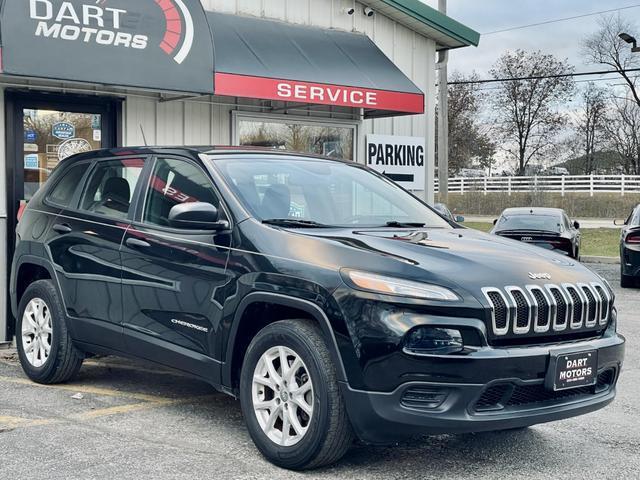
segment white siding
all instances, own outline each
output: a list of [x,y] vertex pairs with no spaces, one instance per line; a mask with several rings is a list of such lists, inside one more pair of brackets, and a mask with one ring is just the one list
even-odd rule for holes
[[[371,133],[422,136],[426,138],[427,163],[433,166],[435,151],[435,121],[434,117],[435,97],[435,42],[380,14],[366,18],[363,13],[363,5],[353,0],[201,0],[206,10],[266,17],[294,23],[366,33],[379,47],[426,95],[427,115],[404,116],[364,121],[361,126],[358,153],[358,160],[364,163],[364,136]],[[231,115],[234,99],[204,98],[193,100],[159,103],[153,98],[127,97],[125,109],[125,145],[138,145],[143,143],[140,125],[143,127],[148,143],[172,145],[183,144],[229,144],[231,140]],[[317,112],[311,115],[319,118],[328,117],[328,113]],[[350,7],[355,7],[355,14],[349,17],[345,10]],[[433,179],[433,167],[429,167],[427,179]],[[232,105],[215,105],[222,102]]]

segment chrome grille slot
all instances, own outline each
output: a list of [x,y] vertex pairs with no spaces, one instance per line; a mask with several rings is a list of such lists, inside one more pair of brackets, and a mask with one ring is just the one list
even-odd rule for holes
[[483,293],[489,302],[491,308],[491,312],[493,332],[497,335],[504,335],[508,333],[511,313],[511,309],[503,293],[498,288],[483,288]]
[[583,324],[583,316],[585,312],[584,303],[583,299],[576,287],[570,284],[563,284],[563,287],[571,300],[572,319],[570,324],[572,329],[576,329],[580,328]]
[[534,303],[533,307],[534,313],[534,332],[539,333],[548,331],[551,325],[552,313],[551,302],[543,289],[537,286],[530,285],[526,287],[530,294]]
[[529,342],[525,337],[520,340],[515,337],[522,337],[528,334],[540,337],[553,332],[578,338],[589,338],[593,331],[598,330],[607,325],[613,305],[613,297],[601,283],[595,283],[528,285],[523,288],[515,286],[507,286],[502,289],[495,287],[485,287],[482,291],[489,304],[492,324],[490,328],[493,336],[504,337],[499,344],[524,344]]
[[582,291],[586,299],[585,308],[585,325],[588,327],[593,327],[598,323],[598,319],[600,315],[600,303],[596,299],[596,293],[593,291],[591,286],[584,284],[578,284],[578,286]]
[[595,283],[591,283],[592,287],[596,290],[597,293],[600,298],[600,312],[599,321],[600,325],[607,325],[609,318],[609,314],[611,307],[611,300],[607,292],[602,285]]
[[553,320],[553,329],[556,331],[561,331],[567,328],[569,320],[569,315],[568,302],[565,295],[559,287],[555,285],[546,285],[547,292],[549,292],[555,307],[555,312],[552,316]]
[[513,331],[517,334],[524,334],[529,332],[531,326],[532,314],[531,304],[523,290],[518,287],[512,287],[514,286],[505,288],[514,308],[514,324]]

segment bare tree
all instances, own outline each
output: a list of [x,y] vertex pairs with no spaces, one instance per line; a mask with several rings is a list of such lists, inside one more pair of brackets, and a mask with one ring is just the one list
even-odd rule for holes
[[589,82],[583,90],[581,94],[581,106],[577,113],[577,117],[572,124],[576,135],[577,153],[584,157],[584,174],[592,174],[596,168],[595,161],[597,152],[603,144],[605,137],[604,125],[607,119],[607,108],[608,100],[605,90],[596,86],[595,82]]
[[529,52],[521,50],[505,52],[490,71],[492,78],[502,81],[492,98],[496,119],[496,125],[504,143],[502,147],[515,162],[518,175],[524,174],[526,166],[534,159],[541,158],[554,148],[555,137],[566,124],[566,115],[558,111],[558,106],[572,97],[574,84],[572,78],[564,75],[573,72],[573,67],[566,61],[557,60],[552,54],[545,54],[540,51]]
[[609,66],[619,73],[628,87],[635,102],[640,106],[640,93],[637,82],[638,76],[628,71],[640,67],[640,55],[632,52],[630,46],[618,36],[622,33],[635,32],[636,25],[618,15],[602,16],[598,21],[599,29],[585,40],[583,44],[583,50],[587,60],[593,63]]
[[640,106],[630,99],[620,98],[613,98],[611,101],[614,107],[610,113],[609,117],[605,123],[605,128],[606,136],[611,148],[620,156],[622,167],[625,173],[630,174],[640,174]]
[[464,76],[455,71],[450,77],[450,84],[448,88],[449,106],[448,112],[449,128],[449,167],[450,173],[455,174],[464,168],[468,168],[475,164],[481,167],[485,168],[491,165],[497,147],[491,138],[491,133],[486,124],[481,121],[481,108],[485,98],[479,88],[477,83],[466,83],[477,81],[479,77],[475,73],[469,76]]

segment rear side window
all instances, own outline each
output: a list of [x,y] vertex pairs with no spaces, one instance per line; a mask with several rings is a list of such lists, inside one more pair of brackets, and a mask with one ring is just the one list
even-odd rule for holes
[[73,166],[69,168],[62,174],[62,178],[57,183],[48,195],[47,200],[53,204],[64,207],[69,207],[82,178],[91,164],[88,162],[84,162]]
[[149,183],[144,212],[144,222],[161,226],[169,226],[169,213],[173,207],[184,203],[197,202],[209,203],[218,208],[220,203],[216,193],[210,180],[200,168],[190,162],[177,159],[167,159],[159,158],[156,162]]
[[80,209],[86,211],[119,219],[126,219],[130,208],[132,197],[144,166],[144,159],[136,158],[132,159],[125,159],[111,160],[99,162],[89,177],[81,202]]

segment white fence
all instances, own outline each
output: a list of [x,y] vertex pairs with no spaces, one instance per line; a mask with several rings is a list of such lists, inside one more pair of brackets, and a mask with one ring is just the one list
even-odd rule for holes
[[[623,196],[629,193],[640,193],[640,175],[580,175],[578,176],[534,176],[512,177],[483,177],[479,178],[455,177],[449,179],[449,193],[455,193],[462,194],[474,192],[491,193],[504,193],[508,194],[526,192],[554,192],[559,193],[563,196],[567,193],[587,193],[591,196],[600,193],[615,193]],[[435,191],[439,191],[437,179]]]

